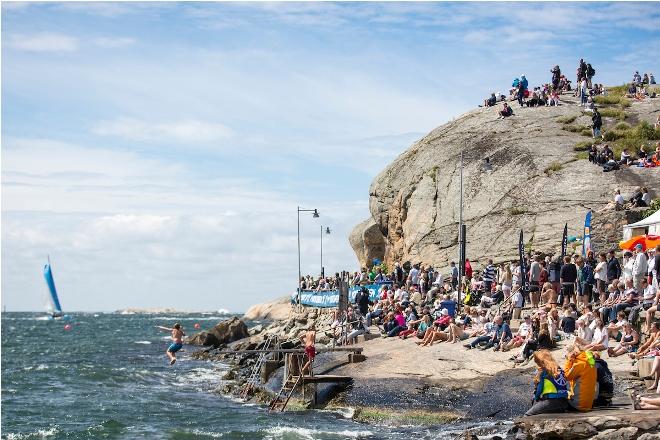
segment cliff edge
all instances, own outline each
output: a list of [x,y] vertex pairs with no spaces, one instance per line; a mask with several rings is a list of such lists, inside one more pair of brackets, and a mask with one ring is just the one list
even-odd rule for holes
[[[514,116],[499,120],[500,102],[496,107],[475,109],[437,128],[411,146],[375,178],[369,190],[370,217],[355,227],[348,238],[362,266],[366,265],[376,257],[391,265],[395,261],[424,262],[442,268],[458,258],[458,240],[460,152],[463,151],[464,221],[467,226],[467,254],[470,259],[483,264],[489,256],[501,261],[516,258],[520,228],[524,231],[527,246],[536,250],[550,252],[560,250],[563,226],[568,223],[569,235],[581,236],[587,208],[594,211],[592,239],[597,250],[613,247],[621,236],[621,226],[629,220],[630,214],[607,207],[617,187],[628,198],[638,186],[647,186],[652,197],[657,197],[660,186],[660,168],[643,168],[631,167],[608,173],[585,159],[584,147],[592,140],[588,127],[591,123],[591,114],[585,114],[572,96],[562,95],[563,105],[556,107],[521,107],[513,104]],[[651,139],[657,138],[652,127],[660,110],[660,97],[641,101],[622,102],[621,106],[600,106],[606,130],[627,137],[642,120],[650,123]]]

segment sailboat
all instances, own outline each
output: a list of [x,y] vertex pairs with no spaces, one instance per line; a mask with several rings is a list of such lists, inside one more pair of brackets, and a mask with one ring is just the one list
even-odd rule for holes
[[68,320],[69,316],[64,314],[61,307],[57,293],[55,285],[49,256],[48,257],[48,263],[44,267],[44,277],[50,293],[49,299],[47,307],[49,314],[49,319],[61,319]]

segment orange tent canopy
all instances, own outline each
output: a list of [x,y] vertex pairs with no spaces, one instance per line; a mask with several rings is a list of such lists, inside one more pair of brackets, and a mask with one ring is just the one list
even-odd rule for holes
[[650,248],[653,248],[660,244],[660,235],[638,235],[640,236],[635,236],[628,240],[622,241],[619,243],[619,247],[623,250],[628,250],[632,251],[637,244],[641,244],[644,251]]

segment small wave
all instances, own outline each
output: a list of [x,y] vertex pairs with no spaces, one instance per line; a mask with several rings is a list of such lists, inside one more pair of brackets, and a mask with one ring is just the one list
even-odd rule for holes
[[264,438],[271,439],[289,438],[292,434],[298,438],[308,440],[313,440],[320,435],[327,436],[335,436],[347,438],[353,438],[357,439],[366,438],[373,436],[372,431],[352,431],[348,430],[336,431],[328,431],[297,427],[282,426],[278,426],[264,430],[268,435]]
[[152,343],[153,342],[147,341],[134,341],[135,345],[136,344],[151,345]]
[[58,431],[57,427],[53,427],[49,429],[44,429],[38,430],[34,432],[22,433],[8,433],[5,438],[8,440],[16,440],[41,439],[51,437],[56,435]]
[[222,309],[218,309],[217,313],[224,315],[227,315],[232,313],[227,309],[220,308]]
[[38,365],[34,365],[28,366],[23,368],[23,371],[42,371],[46,370],[50,368],[48,365],[44,364],[40,364]]
[[355,409],[350,407],[345,407],[341,408],[337,408],[326,410],[317,410],[320,412],[335,414],[339,415],[344,418],[348,419],[352,419],[354,417],[355,413]]

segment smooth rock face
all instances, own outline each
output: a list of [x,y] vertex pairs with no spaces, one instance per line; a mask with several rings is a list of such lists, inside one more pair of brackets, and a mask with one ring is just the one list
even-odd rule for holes
[[291,311],[290,297],[284,296],[269,302],[254,305],[250,307],[243,317],[246,320],[282,320],[287,318]]
[[[634,167],[606,173],[586,160],[575,160],[574,144],[591,138],[563,130],[557,117],[578,115],[575,124],[590,125],[590,117],[582,115],[579,106],[566,102],[560,107],[520,108],[514,104],[515,116],[497,120],[500,106],[473,110],[434,130],[409,148],[375,178],[370,188],[370,218],[357,226],[350,235],[350,242],[361,264],[366,265],[372,258],[380,258],[390,265],[396,261],[424,262],[442,268],[458,258],[458,243],[460,153],[463,149],[464,220],[467,226],[467,256],[481,266],[489,256],[501,261],[516,258],[520,228],[524,231],[526,244],[539,251],[550,252],[560,250],[564,224],[568,222],[569,236],[582,236],[585,215],[589,207],[594,211],[593,239],[601,248],[614,246],[621,236],[622,213],[606,208],[618,187],[626,198],[639,186],[647,186],[654,199],[660,190],[660,168],[642,169]],[[628,110],[631,122],[642,120],[653,122],[660,107],[660,98],[634,103]],[[609,224],[607,237],[598,238],[598,228]],[[484,160],[489,158],[493,170],[485,170]],[[556,171],[549,169],[552,164],[562,167]],[[569,101],[571,97],[563,94],[562,99]],[[604,117],[606,124],[613,122]]]
[[219,323],[210,330],[201,332],[190,336],[186,342],[192,345],[215,346],[232,342],[248,337],[249,335],[247,327],[245,323],[234,316],[233,318]]

